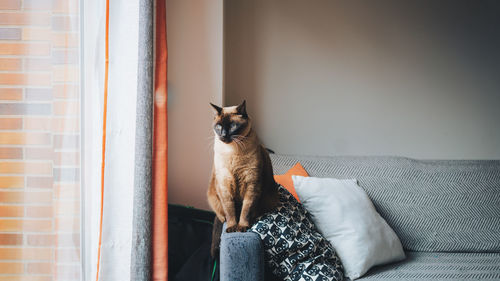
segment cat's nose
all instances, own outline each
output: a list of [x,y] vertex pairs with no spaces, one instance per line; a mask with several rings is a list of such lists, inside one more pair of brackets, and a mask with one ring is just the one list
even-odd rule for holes
[[222,142],[226,143],[230,143],[231,141],[231,140],[230,136],[226,135],[222,136],[222,134],[219,138]]
[[222,129],[221,133],[221,137],[225,137],[224,138],[228,136],[228,131],[226,129]]

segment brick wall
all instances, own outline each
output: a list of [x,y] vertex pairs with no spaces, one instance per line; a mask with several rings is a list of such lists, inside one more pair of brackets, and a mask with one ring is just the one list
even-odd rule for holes
[[79,138],[79,35],[78,0],[0,0],[0,280],[17,281],[80,280],[79,253],[80,231]]

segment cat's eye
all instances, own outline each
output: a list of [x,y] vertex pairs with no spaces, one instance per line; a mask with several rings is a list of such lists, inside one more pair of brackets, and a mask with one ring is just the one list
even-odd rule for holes
[[222,126],[220,124],[216,124],[214,128],[215,128],[216,131],[221,131]]
[[238,127],[238,125],[234,123],[232,125],[231,123],[230,130],[232,132],[234,132]]

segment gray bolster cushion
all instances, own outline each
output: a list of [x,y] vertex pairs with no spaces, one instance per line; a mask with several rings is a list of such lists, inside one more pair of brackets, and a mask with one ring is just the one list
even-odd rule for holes
[[249,232],[241,233],[242,232],[229,233],[225,232],[225,226],[221,237],[220,250],[220,281],[253,281],[264,280],[264,253],[261,240],[258,234]]

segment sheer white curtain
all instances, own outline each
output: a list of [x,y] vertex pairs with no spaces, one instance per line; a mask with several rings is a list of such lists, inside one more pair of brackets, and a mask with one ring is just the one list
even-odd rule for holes
[[[134,173],[134,155],[136,124],[137,78],[138,60],[139,0],[122,0],[120,1],[110,1],[109,28],[109,83],[108,92],[106,153],[103,220],[100,271],[100,280],[130,280],[133,207]],[[105,48],[105,1],[89,0],[84,2],[84,79],[85,83],[83,140],[84,162],[83,176],[85,211],[85,248],[83,257],[85,264],[85,280],[95,280],[96,276],[101,192],[101,167]]]

